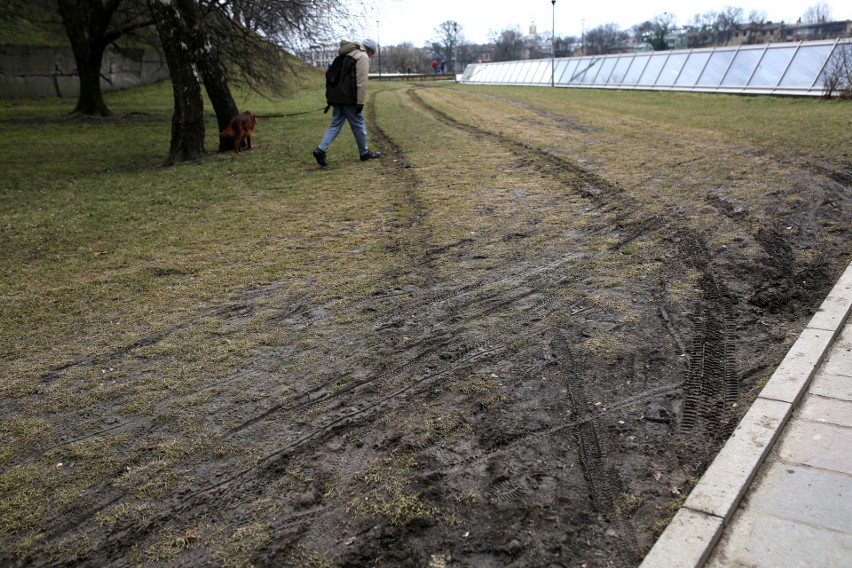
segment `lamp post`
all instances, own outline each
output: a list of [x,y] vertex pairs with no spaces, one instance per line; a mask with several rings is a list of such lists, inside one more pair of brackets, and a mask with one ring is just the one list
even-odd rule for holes
[[452,68],[453,74],[456,75],[457,73],[457,60],[458,52],[457,48],[458,36],[458,24],[454,21],[453,26],[454,34],[453,39]]
[[584,57],[585,55],[585,43],[584,39],[585,35],[585,19],[581,19],[581,53]]
[[555,88],[555,6],[556,0],[551,0],[552,4],[552,24],[551,47],[551,86]]
[[381,49],[379,29],[379,20],[376,20],[377,28],[376,37],[378,54],[377,52],[378,59],[379,77],[381,80],[382,74],[381,53]]

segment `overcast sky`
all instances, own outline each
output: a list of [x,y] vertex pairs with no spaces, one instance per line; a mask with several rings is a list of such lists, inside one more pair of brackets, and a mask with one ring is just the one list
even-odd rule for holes
[[[491,33],[517,26],[525,35],[534,21],[539,33],[552,31],[554,4],[548,0],[366,0],[363,5],[368,12],[362,25],[363,36],[377,39],[383,45],[396,45],[407,41],[420,48],[436,35],[435,30],[443,21],[453,20],[460,24],[465,40],[471,43],[488,43]],[[809,7],[821,2],[828,5],[833,20],[852,19],[852,3],[848,0],[734,0],[718,2],[711,0],[655,0],[633,1],[557,0],[555,4],[555,30],[557,36],[572,35],[579,37],[584,26],[586,30],[613,22],[624,30],[666,12],[674,15],[678,24],[688,24],[696,14],[722,10],[727,6],[742,8],[746,17],[753,11],[764,12],[768,21],[794,23]]]

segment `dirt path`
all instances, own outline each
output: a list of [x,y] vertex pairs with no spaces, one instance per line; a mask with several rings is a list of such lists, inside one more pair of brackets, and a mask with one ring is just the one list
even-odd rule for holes
[[[334,297],[274,284],[214,303],[184,325],[84,364],[132,366],[131,381],[157,367],[149,349],[218,317],[218,334],[241,324],[275,332],[275,342],[251,354],[226,378],[163,401],[156,416],[127,418],[109,398],[90,410],[108,426],[93,432],[69,414],[66,444],[103,435],[157,441],[160,449],[183,436],[204,434],[179,469],[163,469],[138,446],[138,467],[115,470],[116,482],[92,489],[88,506],[50,522],[45,539],[57,543],[56,565],[124,566],[157,559],[167,565],[430,566],[636,566],[830,286],[851,249],[845,222],[852,217],[849,173],[826,164],[790,164],[788,158],[728,143],[705,132],[666,132],[627,117],[567,109],[464,90],[408,86],[376,93],[369,106],[375,146],[386,154],[380,170],[390,189],[383,245],[393,261],[381,275],[383,285],[358,297]],[[607,144],[614,131],[622,134],[619,149]],[[69,372],[66,368],[44,372],[43,380]],[[732,177],[719,178],[720,160]]]

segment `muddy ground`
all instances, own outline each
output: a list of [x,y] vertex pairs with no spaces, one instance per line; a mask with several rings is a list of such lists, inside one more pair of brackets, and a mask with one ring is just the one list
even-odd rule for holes
[[[185,426],[222,441],[222,448],[186,457],[168,478],[139,446],[122,483],[93,487],[87,505],[57,516],[43,528],[46,541],[62,542],[75,552],[47,559],[8,557],[11,564],[122,566],[157,563],[162,565],[636,567],[849,261],[852,211],[852,163],[825,162],[724,139],[716,133],[658,128],[652,142],[630,139],[640,119],[574,111],[510,95],[407,87],[374,93],[368,106],[373,146],[386,154],[376,171],[397,189],[387,209],[382,246],[399,261],[384,272],[377,287],[358,297],[333,297],[284,281],[256,286],[198,308],[197,319],[219,317],[222,335],[241,324],[277,330],[280,340],[247,357],[223,379],[160,403],[163,414],[178,415],[181,401],[205,398],[206,412],[186,417]],[[165,441],[180,435],[180,422],[118,412],[108,399],[96,409],[101,430],[89,432],[69,414],[63,444],[106,434]],[[138,380],[158,368],[150,348],[199,323],[190,317],[181,329],[163,330],[134,345],[70,364],[133,370],[123,380]],[[395,109],[436,133],[442,143],[423,153]],[[169,489],[131,500],[129,475],[137,486],[160,476]],[[108,523],[106,514],[124,505],[136,510]],[[69,370],[43,369],[45,383]],[[619,149],[607,145],[617,131],[623,133]],[[222,403],[221,392],[242,393]]]

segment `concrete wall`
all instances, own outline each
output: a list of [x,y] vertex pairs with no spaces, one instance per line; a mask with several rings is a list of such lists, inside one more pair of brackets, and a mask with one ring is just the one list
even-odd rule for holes
[[[72,50],[68,48],[0,45],[0,98],[51,97],[76,97],[79,92],[77,69]],[[118,51],[111,48],[105,53],[101,71],[101,86],[104,93],[155,82],[169,77],[167,65],[154,49],[129,49]]]

